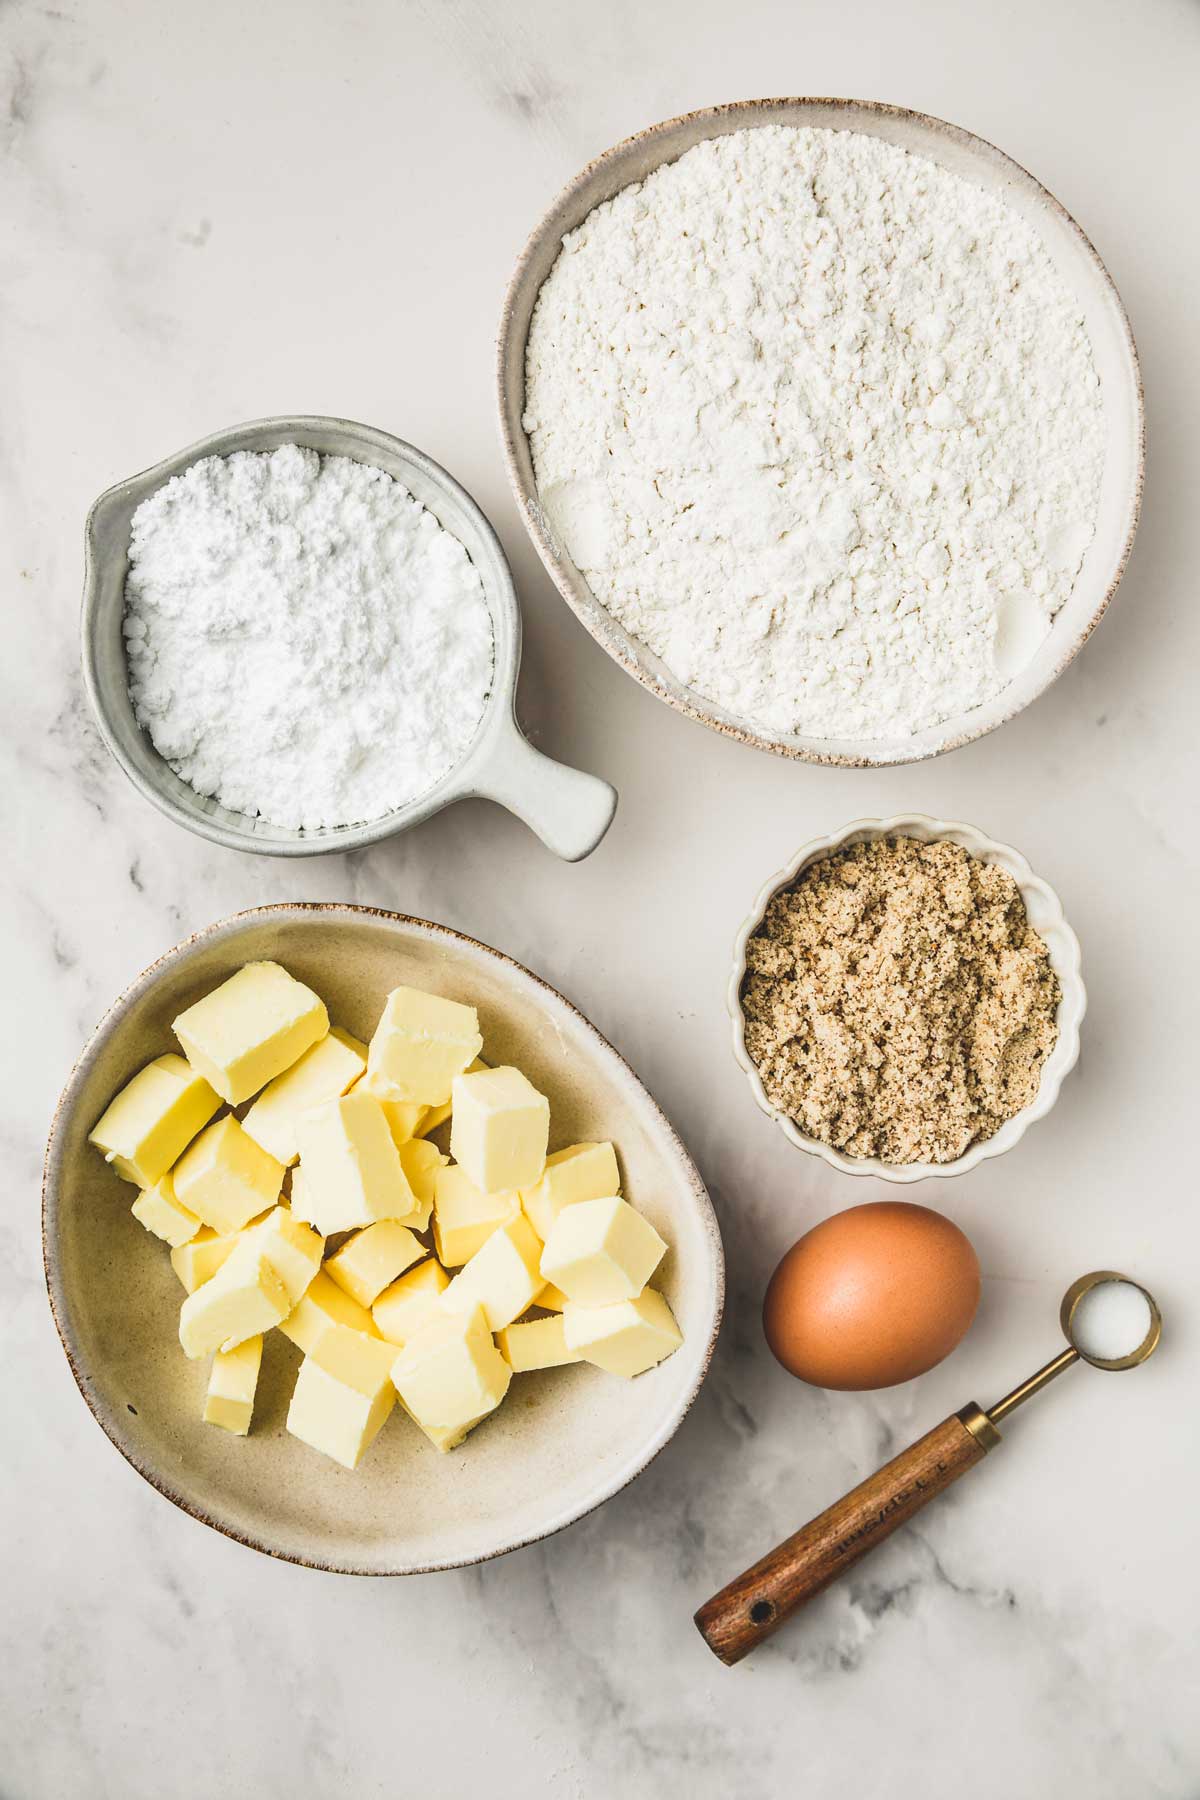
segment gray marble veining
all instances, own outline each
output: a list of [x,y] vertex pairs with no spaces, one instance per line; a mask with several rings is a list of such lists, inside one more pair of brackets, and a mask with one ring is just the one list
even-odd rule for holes
[[[0,1210],[0,1522],[6,1557],[0,1628],[0,1792],[14,1800],[194,1800],[407,1793],[637,1800],[853,1792],[864,1800],[1193,1799],[1198,1794],[1195,1217],[1189,1136],[1197,1088],[1196,610],[1200,247],[1185,221],[1196,157],[1200,19],[1191,7],[955,6],[948,0],[799,7],[776,0],[588,9],[536,0],[429,0],[155,7],[146,0],[11,0],[0,17],[0,540],[7,598],[3,690],[6,1057],[0,1107],[7,1203]],[[637,1483],[561,1537],[480,1569],[398,1583],[345,1580],[272,1564],[176,1514],[112,1453],[77,1396],[48,1316],[40,1267],[37,1188],[45,1124],[80,1042],[131,975],[191,928],[260,900],[358,899],[446,920],[526,960],[580,1004],[631,1060],[678,1125],[709,1181],[727,1237],[731,1303],[711,1379],[679,1437]],[[1048,696],[993,737],[918,769],[844,773],[775,763],[677,718],[610,665],[553,593],[518,525],[501,470],[491,390],[492,337],[510,264],[550,195],[597,149],[686,107],[784,90],[894,99],[965,124],[1033,168],[1093,234],[1130,308],[1147,378],[1151,456],[1144,522],[1122,592],[1094,641]],[[293,869],[215,849],[174,829],[142,802],[106,758],[81,702],[76,641],[83,512],[111,480],[226,422],[301,408],[364,419],[425,446],[474,492],[504,538],[525,606],[521,717],[544,750],[612,779],[623,806],[596,856],[567,868],[499,809],[469,801],[393,842]],[[733,934],[761,880],[807,838],[858,816],[907,808],[966,819],[1022,849],[1058,890],[1082,941],[1091,1002],[1081,1063],[1052,1114],[1011,1155],[922,1200],[950,1211],[977,1243],[986,1276],[982,1312],[962,1349],[922,1381],[870,1397],[798,1388],[766,1356],[756,1319],[765,1278],[786,1244],[828,1210],[884,1194],[796,1154],[758,1114],[729,1053],[722,997]],[[690,1626],[699,1599],[914,1435],[971,1397],[985,1404],[1055,1348],[1057,1296],[1073,1275],[1095,1264],[1130,1267],[1156,1289],[1167,1324],[1162,1352],[1136,1377],[1077,1371],[1016,1420],[989,1462],[742,1668],[719,1668]]]

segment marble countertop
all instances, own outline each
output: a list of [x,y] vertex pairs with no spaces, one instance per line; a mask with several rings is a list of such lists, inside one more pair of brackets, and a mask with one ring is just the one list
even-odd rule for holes
[[[983,10],[954,0],[613,4],[595,10],[554,0],[212,0],[197,8],[138,0],[13,0],[0,14],[0,531],[8,620],[4,665],[6,1074],[0,1092],[7,1194],[0,1222],[3,1605],[0,1609],[0,1790],[13,1800],[372,1794],[696,1797],[806,1793],[910,1800],[1028,1796],[1192,1800],[1200,1791],[1197,1632],[1197,1211],[1189,1135],[1198,1093],[1196,727],[1200,239],[1193,227],[1200,13],[1185,4],[1023,0]],[[194,927],[271,898],[337,898],[391,906],[459,926],[526,961],[577,1002],[620,1047],[676,1122],[710,1184],[728,1246],[730,1306],[711,1377],[679,1436],[640,1481],[560,1537],[482,1568],[401,1582],[341,1579],[272,1563],[175,1512],[112,1452],[78,1397],[49,1319],[40,1265],[38,1171],[52,1104],[84,1037],[131,975]],[[896,100],[969,126],[1036,171],[1092,235],[1127,301],[1144,361],[1151,449],[1144,521],[1120,596],[1095,639],[1049,695],[1001,731],[933,764],[869,773],[788,765],[719,738],[671,713],[609,662],[556,596],[523,535],[504,480],[491,388],[493,335],[505,280],[526,232],[554,191],[594,153],[645,124],[696,105],[778,90]],[[103,752],[81,696],[75,635],[86,505],[114,480],[229,421],[296,410],[345,414],[397,431],[455,471],[493,519],[515,564],[528,630],[519,708],[536,743],[620,786],[618,821],[596,856],[568,868],[498,808],[469,802],[370,852],[287,865],[224,852],[178,830],[142,802]],[[730,1055],[722,997],[733,935],[761,881],[806,839],[857,816],[913,809],[966,819],[1021,848],[1058,890],[1082,941],[1091,1002],[1081,1063],[1052,1114],[1009,1156],[909,1196],[949,1210],[975,1240],[986,1276],[980,1320],[959,1352],[924,1380],[875,1396],[822,1394],[793,1383],[765,1354],[757,1318],[765,1278],[784,1247],[826,1212],[886,1193],[796,1154],[758,1113]],[[971,1398],[987,1403],[1056,1349],[1058,1296],[1074,1274],[1095,1266],[1127,1267],[1155,1288],[1167,1322],[1162,1352],[1134,1377],[1075,1371],[1016,1421],[987,1465],[737,1671],[716,1664],[689,1623],[698,1601],[908,1439]]]

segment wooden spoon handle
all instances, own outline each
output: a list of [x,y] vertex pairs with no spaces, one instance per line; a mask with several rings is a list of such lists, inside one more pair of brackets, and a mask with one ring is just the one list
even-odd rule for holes
[[999,1432],[974,1404],[944,1421],[735,1579],[698,1610],[694,1621],[711,1649],[725,1664],[733,1665],[774,1632],[791,1613],[822,1590],[981,1459],[999,1439]]

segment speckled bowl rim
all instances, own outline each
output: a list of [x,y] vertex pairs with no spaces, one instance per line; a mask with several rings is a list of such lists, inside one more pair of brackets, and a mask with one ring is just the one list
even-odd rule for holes
[[[804,845],[788,865],[764,882],[751,911],[738,931],[727,994],[734,1058],[744,1072],[758,1106],[796,1147],[823,1159],[830,1167],[849,1176],[868,1176],[902,1185],[962,1175],[1014,1147],[1032,1124],[1046,1116],[1057,1099],[1063,1080],[1078,1062],[1081,1026],[1087,1003],[1078,938],[1066,920],[1058,894],[1032,870],[1026,858],[1010,846],[989,838],[971,824],[911,813],[885,819],[863,818]],[[851,842],[879,839],[890,836],[914,836],[924,841],[953,841],[983,860],[1000,864],[1015,878],[1025,899],[1036,893],[1046,916],[1037,927],[1047,945],[1062,991],[1057,1018],[1059,1037],[1044,1070],[1035,1100],[1010,1119],[992,1137],[971,1146],[962,1156],[944,1164],[889,1165],[876,1158],[855,1158],[802,1132],[788,1113],[770,1103],[758,1071],[747,1050],[741,992],[746,970],[746,948],[776,894],[792,885],[806,867]]]
[[[725,1265],[723,1244],[713,1204],[698,1169],[670,1120],[623,1055],[570,1000],[519,961],[476,938],[439,923],[385,909],[351,903],[290,901],[263,905],[226,916],[183,939],[140,972],[109,1007],[78,1056],[55,1107],[43,1164],[42,1207],[43,1266],[52,1317],[75,1383],[94,1419],[110,1442],[147,1483],[188,1516],[243,1545],[281,1561],[327,1573],[394,1578],[477,1565],[550,1537],[597,1509],[639,1477],[669,1443],[693,1407],[710,1367],[723,1317],[725,1294]],[[432,937],[481,951],[522,975],[565,1007],[598,1045],[615,1058],[648,1101],[660,1131],[679,1162],[697,1207],[711,1263],[713,1282],[713,1321],[690,1391],[673,1408],[637,1465],[579,1504],[550,1519],[545,1525],[477,1555],[434,1560],[387,1570],[288,1553],[277,1546],[214,1517],[195,1504],[160,1471],[114,1434],[94,1399],[65,1322],[69,1311],[56,1255],[58,1143],[61,1128],[89,1066],[132,1002],[169,966],[201,944],[236,927],[295,913],[315,917],[369,917],[416,928]]]
[[[1129,317],[1113,278],[1087,234],[1057,198],[1022,164],[985,138],[933,115],[882,101],[822,96],[778,96],[719,104],[663,120],[621,141],[593,159],[557,194],[526,240],[505,294],[497,342],[496,375],[500,434],[509,483],[523,522],[554,585],[590,634],[613,659],[647,689],[683,715],[751,747],[784,757],[826,766],[877,767],[916,763],[953,751],[1003,726],[1047,691],[1079,653],[1106,612],[1127,567],[1141,511],[1145,477],[1146,438],[1144,392],[1140,363]],[[563,236],[562,220],[596,173],[671,134],[680,126],[702,125],[701,137],[770,123],[793,108],[835,109],[847,115],[846,129],[852,129],[854,112],[909,121],[1008,168],[1037,194],[1077,240],[1113,307],[1132,371],[1131,398],[1136,419],[1134,467],[1126,530],[1103,592],[1086,623],[1066,645],[1034,690],[986,722],[970,723],[978,708],[945,721],[945,735],[923,747],[872,747],[870,740],[823,740],[771,735],[724,711],[679,681],[670,686],[648,660],[652,654],[615,620],[572,566],[569,570],[545,519],[535,484],[527,481],[519,461],[516,442],[528,443],[521,425],[524,395],[524,342],[521,346],[521,403],[511,394],[507,368],[516,317],[531,281],[531,268],[551,227]],[[685,150],[664,150],[662,162],[676,160]],[[620,187],[643,178],[632,173]]]

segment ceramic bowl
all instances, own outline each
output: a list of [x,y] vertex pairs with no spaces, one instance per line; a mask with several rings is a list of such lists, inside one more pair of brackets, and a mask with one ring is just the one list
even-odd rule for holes
[[[763,750],[812,762],[853,766],[897,764],[932,757],[980,737],[1015,715],[1048,687],[1087,640],[1115,591],[1128,559],[1140,506],[1144,463],[1142,383],[1131,329],[1117,290],[1091,243],[1061,205],[1024,169],[991,144],[958,127],[905,109],[870,101],[800,98],[749,101],[705,109],[653,126],[609,150],[585,168],[555,199],[527,242],[506,295],[498,344],[498,391],[501,431],[510,482],[527,530],[560,593],[604,649],[657,696],[695,720]],[[1030,662],[989,702],[918,733],[892,739],[836,739],[773,733],[716,705],[677,680],[662,660],[628,632],[590,591],[540,504],[528,440],[523,429],[526,342],[536,297],[558,255],[564,235],[577,228],[595,207],[703,140],[762,125],[801,126],[863,132],[938,163],[1000,198],[1038,231],[1059,273],[1076,296],[1089,333],[1103,397],[1106,449],[1096,531],[1069,599]]]
[[[1078,939],[1065,918],[1058,896],[1015,849],[990,839],[971,825],[917,814],[854,821],[843,830],[806,843],[789,865],[765,882],[736,939],[727,1003],[732,1023],[734,1057],[745,1074],[757,1104],[796,1147],[816,1155],[842,1174],[873,1177],[900,1184],[960,1175],[1013,1148],[1030,1126],[1051,1111],[1062,1083],[1078,1059],[1081,1023],[1087,1006]],[[961,1157],[945,1163],[886,1164],[877,1158],[855,1158],[802,1132],[792,1118],[771,1103],[745,1044],[745,1023],[741,998],[746,969],[746,948],[776,894],[794,884],[804,870],[845,845],[902,835],[926,842],[944,840],[957,843],[980,860],[999,864],[1014,878],[1021,892],[1030,922],[1043,938],[1061,987],[1057,1041],[1042,1070],[1038,1092],[1030,1104],[1007,1121],[992,1137],[972,1145]]]
[[[408,443],[376,429],[340,419],[306,416],[267,419],[222,430],[106,491],[89,511],[85,540],[85,583],[81,625],[83,676],[88,697],[106,747],[141,793],[175,822],[225,847],[285,857],[355,850],[406,829],[457,800],[476,796],[495,800],[526,822],[554,852],[570,862],[588,855],[600,841],[613,817],[617,796],[608,782],[557,763],[534,749],[519,730],[514,709],[522,636],[521,617],[509,566],[494,530],[474,500],[440,465]],[[466,548],[482,580],[495,638],[495,667],[491,692],[473,742],[461,762],[422,796],[372,822],[301,832],[234,812],[195,792],[162,758],[136,720],[128,691],[122,626],[131,516],[151,493],[204,457],[268,451],[288,443],[369,463],[402,483]]]
[[[694,1400],[710,1360],[722,1310],[723,1260],[718,1227],[701,1179],[671,1125],[621,1056],[569,1002],[518,963],[444,926],[348,905],[283,904],[236,915],[186,940],[143,973],[111,1008],[79,1059],[58,1106],[47,1152],[44,1185],[44,1261],[54,1317],[77,1383],[101,1428],[145,1479],[191,1515],[250,1546],[294,1562],[347,1573],[402,1574],[479,1562],[556,1531],[602,1503],[635,1477],[668,1442]],[[519,1064],[552,1101],[552,1145],[608,1137],[618,1146],[627,1193],[671,1245],[658,1279],[685,1333],[683,1346],[658,1368],[630,1382],[582,1365],[516,1377],[505,1405],[456,1452],[443,1457],[402,1416],[393,1417],[353,1474],[288,1435],[283,1426],[300,1355],[278,1331],[268,1335],[252,1433],[242,1440],[200,1423],[207,1363],[185,1360],[175,1339],[182,1292],[163,1245],[130,1216],[134,1189],[116,1176],[85,1138],[108,1100],[146,1060],[172,1046],[171,1022],[178,1012],[251,959],[277,959],[324,996],[336,1021],[368,1037],[390,988],[408,982],[476,1003],[490,1057]]]

